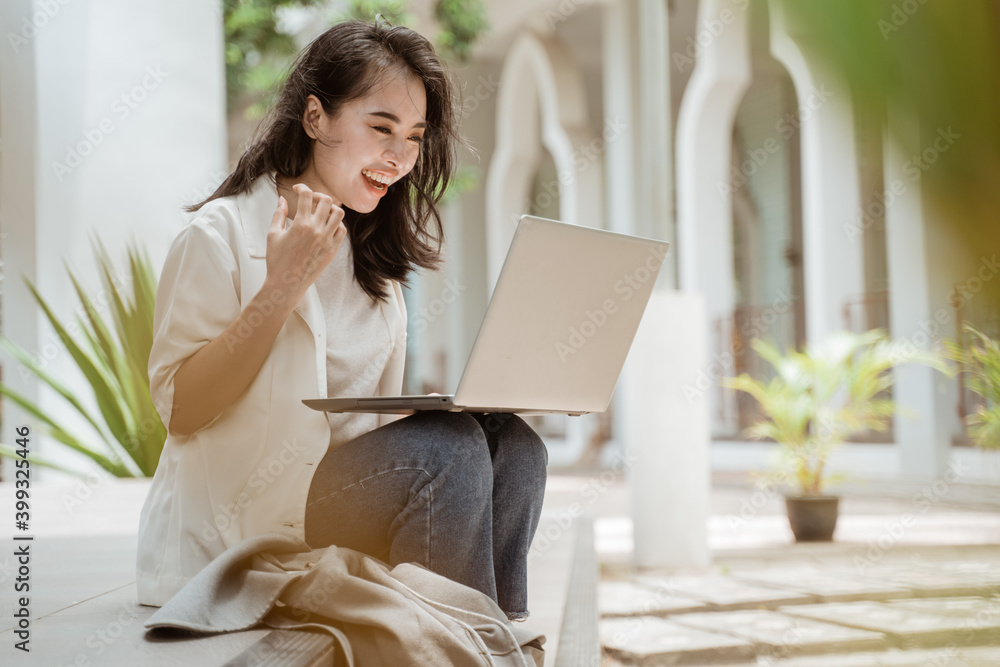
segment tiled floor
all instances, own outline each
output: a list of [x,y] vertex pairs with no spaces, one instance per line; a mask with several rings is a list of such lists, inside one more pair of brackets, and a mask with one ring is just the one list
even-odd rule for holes
[[[917,603],[932,604],[932,614],[962,614],[974,601],[940,599],[982,591],[1000,567],[1000,496],[975,499],[971,510],[943,500],[925,511],[915,510],[908,491],[876,498],[875,490],[845,499],[836,543],[823,545],[792,545],[779,498],[771,498],[746,521],[734,521],[751,491],[735,483],[718,484],[713,491],[708,540],[714,556],[713,572],[689,573],[686,580],[666,573],[635,573],[630,570],[631,530],[628,489],[620,478],[609,484],[602,477],[599,494],[594,493],[596,475],[551,472],[544,513],[529,562],[531,625],[547,635],[548,664],[552,664],[563,614],[574,540],[575,506],[595,515],[596,544],[604,575],[601,605],[620,619],[605,618],[604,638],[617,622],[620,638],[638,636],[635,628],[660,628],[649,639],[649,657],[641,659],[626,641],[607,663],[652,664],[664,662],[662,647],[701,641],[702,654],[688,653],[682,660],[711,664],[753,657],[743,665],[839,667],[1000,664],[995,648],[979,647],[950,650],[933,636],[934,628],[907,639],[905,634],[872,627],[854,627],[852,650],[829,659],[810,655],[831,641],[816,629],[829,626],[830,618],[801,621],[807,604],[863,602],[906,606],[917,619]],[[148,480],[96,481],[72,485],[35,484],[32,491],[31,562],[31,654],[14,649],[14,579],[18,576],[11,531],[0,553],[0,665],[178,665],[193,666],[222,664],[268,631],[253,631],[232,636],[202,638],[178,637],[153,643],[145,639],[142,623],[154,610],[134,604],[135,531]],[[0,517],[13,517],[13,487],[0,483]],[[713,655],[705,640],[722,636],[727,653]],[[905,514],[917,512],[901,533],[897,525]],[[792,641],[774,643],[774,635],[790,632]],[[872,633],[883,649],[871,653]],[[978,583],[964,589],[958,583],[972,579]],[[933,566],[915,575],[914,566]],[[721,620],[728,633],[717,633]],[[619,581],[617,592],[606,584]]]

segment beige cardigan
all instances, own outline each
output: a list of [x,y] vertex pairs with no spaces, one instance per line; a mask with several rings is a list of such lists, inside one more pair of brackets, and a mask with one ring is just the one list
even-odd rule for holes
[[254,537],[226,551],[145,622],[145,628],[179,628],[202,632],[223,632],[245,630],[260,624],[272,627],[322,629],[332,634],[352,667],[382,665],[543,667],[545,637],[509,622],[498,606],[486,595],[411,563],[390,568],[380,561],[352,550],[334,547],[312,550],[305,543],[280,533]]

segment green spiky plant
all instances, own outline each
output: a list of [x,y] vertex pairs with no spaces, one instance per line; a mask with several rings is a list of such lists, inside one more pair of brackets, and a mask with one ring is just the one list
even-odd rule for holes
[[[97,240],[94,249],[100,267],[103,286],[111,312],[111,326],[107,323],[68,266],[67,270],[81,305],[83,316],[77,315],[74,328],[82,333],[77,341],[31,282],[25,281],[56,334],[90,385],[97,408],[96,414],[86,408],[66,385],[23,349],[5,337],[0,337],[0,342],[20,364],[57,393],[88,422],[94,433],[86,435],[67,428],[58,411],[46,411],[7,384],[0,384],[0,394],[17,404],[36,420],[53,439],[88,457],[116,477],[153,476],[167,434],[150,396],[147,366],[153,338],[153,317],[156,288],[156,278],[146,254],[133,247],[128,248],[129,273],[117,281],[106,248]],[[33,463],[77,474],[56,460],[28,457]],[[16,457],[12,447],[0,444],[0,455]],[[127,294],[120,288],[123,281],[128,285]]]
[[965,417],[969,435],[978,446],[987,449],[1000,449],[1000,341],[992,339],[966,322],[962,329],[971,337],[966,346],[952,340],[946,343],[948,356],[959,364],[959,372],[966,374],[969,388],[983,399],[984,405],[979,406],[976,412]]
[[752,395],[759,403],[764,417],[747,430],[753,439],[771,439],[779,443],[781,456],[776,472],[778,479],[794,480],[801,496],[820,496],[829,477],[826,467],[831,452],[849,437],[870,430],[885,431],[896,409],[895,403],[887,396],[893,382],[892,367],[905,363],[925,363],[946,373],[950,371],[940,356],[918,349],[906,341],[891,341],[884,330],[878,329],[859,334],[843,331],[832,334],[818,345],[809,346],[805,352],[791,350],[783,354],[774,346],[760,339],[751,341],[752,348],[775,369],[775,376],[765,383],[744,373],[735,378],[724,378],[724,385]]

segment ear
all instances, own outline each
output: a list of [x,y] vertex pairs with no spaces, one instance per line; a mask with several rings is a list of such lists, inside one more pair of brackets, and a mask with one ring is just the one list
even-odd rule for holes
[[304,130],[310,138],[317,139],[317,133],[321,119],[324,113],[322,106],[318,98],[314,95],[310,94],[307,99],[302,121]]

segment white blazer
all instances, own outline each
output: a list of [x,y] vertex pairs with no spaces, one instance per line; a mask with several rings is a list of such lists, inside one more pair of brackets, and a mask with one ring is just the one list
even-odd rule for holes
[[[326,396],[326,322],[315,286],[311,286],[279,332],[269,355],[245,392],[213,420],[188,437],[169,432],[148,495],[141,510],[137,559],[138,603],[160,607],[220,553],[249,537],[277,531],[304,540],[305,505],[312,477],[330,442],[330,426],[325,414],[305,407],[301,399]],[[279,198],[276,189],[265,175],[244,195],[220,198],[206,204],[176,237],[167,255],[158,285],[154,319],[154,337],[148,367],[152,399],[165,426],[170,424],[175,374],[181,363],[227,329],[263,286],[266,272],[266,236]],[[403,332],[394,342],[377,390],[380,395],[400,395],[405,357],[405,307],[399,282],[391,281]],[[379,426],[393,421],[398,415],[379,415]],[[238,335],[227,342],[233,346],[241,344]]]

